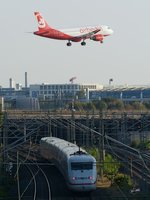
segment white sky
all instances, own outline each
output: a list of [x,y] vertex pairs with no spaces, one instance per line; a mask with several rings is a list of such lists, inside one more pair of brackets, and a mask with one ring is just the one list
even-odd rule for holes
[[[9,87],[9,77],[14,79],[16,83],[21,83],[24,87],[24,73],[28,71],[28,84],[45,83],[69,83],[70,77],[77,76],[76,83],[97,83],[105,85],[108,84],[109,79],[112,78],[115,85],[130,84],[138,85],[145,84],[150,84],[150,21],[150,0],[96,0],[35,0],[0,0],[0,18],[1,22],[0,35],[0,85],[4,87]],[[106,37],[103,44],[88,40],[86,47],[82,47],[79,43],[73,43],[71,47],[66,46],[66,41],[53,40],[36,36],[25,32],[32,32],[37,30],[37,23],[33,14],[34,11],[40,11],[50,26],[58,28],[71,28],[90,25],[108,25],[114,30],[114,34],[110,37]]]

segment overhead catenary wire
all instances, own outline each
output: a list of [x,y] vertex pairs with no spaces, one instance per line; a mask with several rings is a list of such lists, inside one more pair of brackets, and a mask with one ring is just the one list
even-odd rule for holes
[[[99,138],[103,137],[102,133],[91,128],[72,119],[65,118],[65,119],[60,118],[57,116],[51,117],[53,116],[46,115],[48,116],[44,116],[42,119],[38,119],[39,123],[40,122],[38,127],[37,127],[32,130],[32,126],[29,122],[31,130],[26,135],[19,138],[21,129],[19,129],[19,133],[13,134],[14,136],[18,137],[16,141],[12,142],[12,143],[7,145],[7,148],[1,151],[1,155],[10,151],[12,151],[11,150],[23,145],[25,143],[24,139],[26,138],[26,142],[28,142],[30,141],[30,137],[33,136],[36,138],[35,142],[36,142],[38,135],[38,131],[43,125],[44,124],[51,122],[51,125],[59,127],[60,126],[61,126],[67,129],[68,125],[68,124],[73,128],[76,130],[82,131],[82,133],[86,133],[87,131],[87,134],[90,133],[94,135],[99,137]],[[130,155],[135,157],[143,162],[143,165],[149,172],[150,170],[145,161],[145,155],[137,149],[135,149],[113,138],[105,134],[104,136],[105,140],[106,141],[109,148],[112,152],[114,155],[114,151],[113,148],[116,147],[120,148],[124,148],[124,151],[126,151],[131,154]],[[44,119],[44,122],[41,120]],[[110,144],[111,142],[111,146]],[[105,145],[106,147],[106,144]]]

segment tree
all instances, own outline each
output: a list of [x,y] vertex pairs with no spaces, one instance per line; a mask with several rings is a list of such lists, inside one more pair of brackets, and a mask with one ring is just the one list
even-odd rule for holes
[[110,99],[105,99],[106,104],[107,102],[108,109],[112,110],[116,109],[114,110],[120,110],[124,109],[124,105],[123,101],[119,99],[115,99],[109,98]]
[[94,104],[91,102],[90,102],[86,104],[86,108],[87,110],[91,110],[94,111],[96,109]]
[[93,102],[97,110],[102,111],[107,110],[108,107],[105,101],[101,100],[97,101],[95,101]]
[[116,103],[116,109],[121,110],[125,109],[124,108],[124,104],[123,101],[119,100],[116,100],[115,105]]
[[150,101],[145,102],[143,103],[146,109],[150,109]]
[[143,104],[140,102],[132,102],[131,104],[133,109],[138,110],[145,110],[145,108],[144,104]]
[[79,111],[83,110],[83,103],[79,101],[75,101],[74,104],[74,106],[75,110],[79,110]]

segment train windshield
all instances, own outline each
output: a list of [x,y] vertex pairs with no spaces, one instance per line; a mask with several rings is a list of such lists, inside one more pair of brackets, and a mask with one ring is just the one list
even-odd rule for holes
[[91,162],[77,162],[75,163],[71,163],[71,170],[92,170],[93,168],[93,163]]

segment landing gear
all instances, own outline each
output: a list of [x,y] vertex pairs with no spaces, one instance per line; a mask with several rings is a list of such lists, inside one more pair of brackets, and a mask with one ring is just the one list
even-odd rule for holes
[[100,43],[103,43],[103,40],[101,40]]
[[86,42],[84,41],[80,43],[82,44],[80,45],[85,46],[86,44]]
[[69,41],[67,44],[67,46],[71,46],[73,44]]

